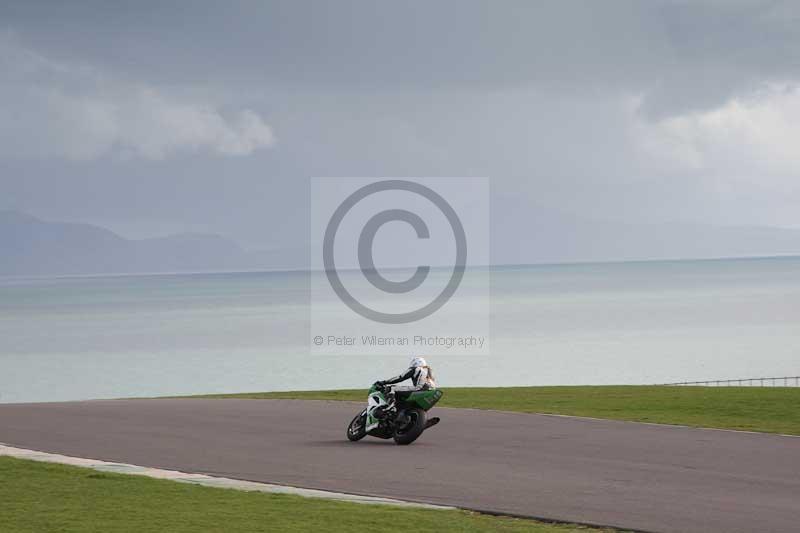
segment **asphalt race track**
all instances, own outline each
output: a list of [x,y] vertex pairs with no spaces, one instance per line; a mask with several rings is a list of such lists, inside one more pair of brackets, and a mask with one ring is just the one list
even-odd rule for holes
[[0,405],[0,443],[67,455],[251,480],[457,506],[484,511],[606,525],[649,531],[692,532],[788,532],[800,529],[800,438],[552,416],[435,408],[443,422],[406,447],[368,437],[357,443],[347,442],[344,429],[360,407],[353,403],[283,400],[242,400],[160,399]]

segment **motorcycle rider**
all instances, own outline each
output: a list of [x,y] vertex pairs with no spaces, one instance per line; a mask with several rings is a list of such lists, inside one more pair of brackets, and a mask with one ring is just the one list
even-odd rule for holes
[[414,357],[411,362],[408,369],[403,373],[389,379],[376,382],[375,386],[382,387],[399,383],[408,379],[412,380],[413,386],[409,387],[390,387],[386,395],[389,410],[394,407],[396,396],[402,397],[410,395],[414,391],[434,389],[437,385],[431,368],[423,357]]

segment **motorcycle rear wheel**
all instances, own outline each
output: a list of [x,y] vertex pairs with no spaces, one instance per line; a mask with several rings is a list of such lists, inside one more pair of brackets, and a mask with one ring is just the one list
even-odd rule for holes
[[406,410],[406,415],[410,419],[408,424],[401,428],[395,429],[394,439],[395,443],[401,445],[408,445],[415,441],[422,433],[425,429],[426,425],[426,412],[421,409],[415,408]]
[[362,412],[357,415],[349,424],[347,430],[347,437],[349,440],[354,442],[360,440],[366,436],[366,414]]

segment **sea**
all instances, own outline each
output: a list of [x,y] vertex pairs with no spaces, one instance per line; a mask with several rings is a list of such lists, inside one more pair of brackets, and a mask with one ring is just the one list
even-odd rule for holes
[[[249,272],[0,279],[0,402],[33,402],[234,392],[360,388],[404,370],[407,356],[312,355],[309,346],[310,278],[324,274],[303,272]],[[481,356],[439,356],[430,360],[441,387],[603,384],[655,384],[685,381],[800,375],[800,257],[516,266],[501,266],[483,269],[491,287],[480,307],[490,313],[491,352]]]

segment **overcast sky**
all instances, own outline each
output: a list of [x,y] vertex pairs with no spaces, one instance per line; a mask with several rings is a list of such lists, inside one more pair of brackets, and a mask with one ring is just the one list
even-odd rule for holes
[[187,231],[209,231],[229,236],[250,247],[284,247],[306,238],[309,176],[489,176],[493,181],[493,216],[527,217],[520,204],[540,213],[637,224],[663,222],[800,227],[800,4],[793,2],[532,2],[528,1],[350,2],[109,2],[5,1],[0,8],[0,209],[17,209],[48,219],[92,222],[135,238]]

